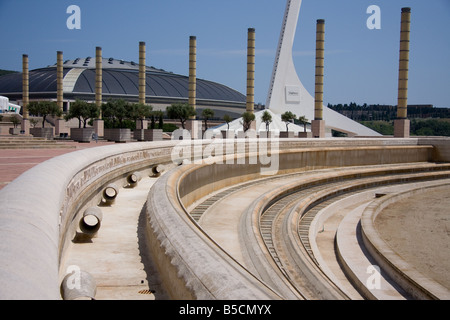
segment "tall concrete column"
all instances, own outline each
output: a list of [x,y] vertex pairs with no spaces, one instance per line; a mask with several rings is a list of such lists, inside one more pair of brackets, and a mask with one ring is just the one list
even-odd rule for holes
[[323,119],[323,96],[324,62],[324,54],[325,32],[325,21],[322,19],[318,19],[316,27],[316,54],[315,77],[315,102],[314,119],[311,124],[312,136],[316,138],[321,138],[325,137],[325,122]]
[[[189,101],[188,102],[191,107],[195,110],[196,110],[196,48],[197,44],[195,36],[190,36],[189,47],[189,92],[188,96]],[[195,116],[191,119],[195,119],[196,117]]]
[[254,111],[254,103],[255,105],[254,96],[254,92],[255,70],[255,28],[248,28],[247,55],[247,88],[246,111],[253,113]]
[[407,8],[402,8],[401,19],[400,45],[399,60],[398,98],[397,118],[394,122],[394,137],[407,138],[410,134],[410,122],[407,118],[407,104],[408,84],[409,62],[410,40],[411,9],[406,7]]
[[[141,41],[139,44],[139,98],[138,100],[139,104],[146,104],[146,43]],[[144,134],[143,130],[147,129],[148,125],[148,121],[144,119],[136,119],[136,129],[134,133],[137,140],[140,141],[144,140]]]
[[60,110],[63,111],[63,52],[61,51],[57,51],[57,105]]
[[[61,51],[57,51],[57,87],[57,105],[59,109],[59,110],[63,111],[63,52]],[[55,133],[58,137],[61,133],[68,133],[68,128],[67,128],[65,120],[60,116],[55,121]]]
[[[100,47],[96,47],[96,71],[95,92],[95,102],[98,108],[101,108],[102,100],[102,48]],[[102,118],[101,113],[101,109],[100,112],[100,119]]]
[[28,106],[29,102],[29,59],[27,54],[23,54],[22,57],[22,100],[23,114],[23,118],[21,126],[21,131],[22,129],[23,133],[28,135],[30,127],[29,118]]
[[22,59],[22,65],[23,69],[22,78],[22,93],[23,113],[23,117],[24,119],[28,119],[29,115],[28,111],[29,97],[29,59],[27,54],[23,54]]
[[[254,28],[248,28],[247,47],[247,79],[246,102],[246,112],[253,114],[254,112],[254,108],[255,102],[254,98],[255,78],[255,53],[256,33]],[[250,124],[249,131],[246,132],[251,132],[252,129],[256,135],[256,121],[252,121]]]
[[145,42],[140,42],[139,45],[139,103],[141,104],[145,104],[146,102],[146,46]]
[[[197,54],[196,56],[197,48],[197,41],[196,36],[190,36],[189,41],[189,76],[188,99],[188,104],[196,111],[196,64]],[[190,131],[192,139],[198,139],[202,137],[202,132],[201,121],[196,120],[196,116],[192,116],[186,123],[186,129]]]
[[104,137],[104,122],[102,119],[102,112],[101,108],[102,104],[102,82],[103,84],[102,75],[102,47],[96,47],[96,69],[95,92],[95,101],[96,105],[99,110],[99,119],[94,120],[94,130],[98,137]]

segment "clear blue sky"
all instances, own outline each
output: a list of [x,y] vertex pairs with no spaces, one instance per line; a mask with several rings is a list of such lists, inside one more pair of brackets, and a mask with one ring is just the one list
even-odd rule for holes
[[[64,51],[64,59],[95,57],[95,46],[102,46],[104,57],[138,61],[138,41],[147,42],[147,64],[180,74],[188,75],[188,44],[190,35],[198,36],[197,77],[225,84],[245,94],[246,88],[246,50],[247,28],[256,27],[256,102],[265,103],[286,2],[282,0],[88,0],[0,0],[0,68],[21,71],[21,57],[24,52],[29,55],[30,69],[42,67],[56,63],[56,50]],[[326,19],[326,41],[324,103],[343,103],[396,104],[401,7],[411,7],[412,11],[409,95],[408,104],[432,104],[438,107],[450,107],[450,0],[303,0],[294,47],[294,61],[301,80],[308,91],[314,95],[314,71],[315,25],[317,19]],[[66,14],[67,7],[73,4],[81,7],[81,30],[70,30],[65,26],[70,14]],[[381,10],[381,30],[369,30],[365,24],[370,15],[365,12],[370,5],[378,5]]]

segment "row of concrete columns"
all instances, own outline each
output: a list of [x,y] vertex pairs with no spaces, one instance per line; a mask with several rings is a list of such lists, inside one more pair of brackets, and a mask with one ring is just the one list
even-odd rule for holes
[[[394,137],[408,138],[410,134],[410,123],[407,117],[407,104],[408,82],[409,60],[410,36],[411,10],[409,7],[402,8],[401,20],[399,70],[398,89],[397,118],[394,122]],[[315,106],[314,119],[312,122],[312,136],[320,138],[325,136],[325,123],[323,119],[323,89],[324,67],[324,54],[325,32],[325,21],[322,19],[318,19],[316,29],[316,55],[315,78]]]
[[[95,105],[99,108],[100,114],[99,119],[94,120],[94,125],[95,131],[99,136],[103,136],[103,126],[101,106],[102,104],[102,87],[103,83],[102,76],[102,47],[96,47],[96,55],[95,64],[96,68],[95,87]],[[22,75],[23,113],[23,117],[22,128],[25,134],[29,134],[29,114],[28,110],[29,98],[29,62],[27,54],[23,54],[22,59],[23,71]],[[145,42],[139,42],[139,103],[145,103]],[[58,108],[62,111],[63,107],[63,51],[57,51],[57,104]],[[58,135],[68,130],[64,124],[64,120],[61,118],[56,120],[55,134]]]
[[[254,83],[255,61],[255,29],[249,27],[248,32],[248,59],[247,64],[248,68],[247,73],[247,111],[254,112]],[[95,102],[100,111],[99,119],[95,121],[94,126],[98,135],[103,136],[101,107],[102,103],[102,88],[103,84],[102,73],[102,47],[96,47],[96,56],[95,63],[96,67],[95,88]],[[189,75],[188,104],[196,111],[196,67],[197,41],[195,36],[190,36],[189,43]],[[146,46],[145,42],[139,42],[139,103],[146,104]],[[29,102],[29,78],[28,55],[23,54],[23,93],[24,119],[28,121],[28,111],[27,106]],[[62,111],[63,107],[63,51],[57,51],[57,105]],[[190,122],[188,125],[194,131],[200,124]],[[56,130],[57,135],[63,130],[61,121]],[[195,121],[196,117],[194,115],[190,120]],[[23,126],[29,127],[29,125],[25,124]]]
[[[410,8],[402,8],[399,68],[398,97],[397,118],[394,122],[394,137],[409,137],[409,121],[407,117],[407,101],[410,31]],[[321,138],[325,136],[325,122],[323,118],[324,58],[325,46],[325,23],[324,19],[318,19],[316,27],[316,52],[315,75],[315,100],[314,119],[311,124],[313,137]],[[249,28],[247,43],[247,77],[246,112],[254,113],[255,51],[255,28]],[[95,102],[100,111],[100,117],[94,124],[95,129],[98,136],[103,136],[103,124],[101,111],[102,97],[102,47],[96,47],[96,59]],[[191,36],[189,42],[189,78],[188,103],[196,111],[196,56],[197,44],[195,36]],[[29,129],[28,119],[29,115],[27,106],[29,102],[29,66],[28,55],[23,54],[23,120],[22,129],[27,133]],[[139,42],[139,103],[146,104],[146,47],[145,42]],[[57,105],[62,111],[63,105],[63,51],[57,51]],[[188,125],[192,132],[198,132],[198,125],[195,121],[195,115]],[[58,119],[56,135],[62,130],[62,119]]]
[[[394,122],[394,137],[409,137],[410,128],[407,116],[407,99],[409,60],[410,28],[410,20],[411,8],[402,8],[401,25],[399,71],[397,119]],[[319,138],[325,137],[325,122],[323,118],[324,66],[325,38],[325,20],[319,18],[316,25],[316,48],[315,71],[315,90],[314,119],[311,124],[312,137]],[[254,84],[255,62],[255,29],[251,28],[248,31],[247,64],[247,98],[246,111],[253,113],[254,107]]]

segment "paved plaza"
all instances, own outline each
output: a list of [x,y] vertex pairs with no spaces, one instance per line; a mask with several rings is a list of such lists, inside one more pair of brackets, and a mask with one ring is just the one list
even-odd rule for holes
[[93,141],[89,143],[79,143],[71,141],[66,141],[56,144],[54,149],[50,148],[41,149],[39,148],[9,149],[0,149],[0,190],[24,172],[40,163],[57,156],[83,149],[105,145],[114,144],[114,143],[106,141],[100,141],[97,143]]

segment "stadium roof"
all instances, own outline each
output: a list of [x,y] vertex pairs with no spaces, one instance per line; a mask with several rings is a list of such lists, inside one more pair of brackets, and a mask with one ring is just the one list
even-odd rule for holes
[[[106,101],[110,98],[123,98],[129,101],[138,101],[139,67],[137,63],[109,58],[103,58],[102,66],[103,86],[103,100]],[[170,104],[178,101],[186,103],[188,96],[188,77],[152,67],[146,67],[146,94],[148,103]],[[95,58],[88,57],[83,59],[66,60],[63,65],[64,79],[63,83],[64,99],[77,99],[94,100],[95,92]],[[219,83],[201,79],[197,79],[197,104],[207,106],[236,107],[240,109],[245,108],[246,97],[237,91]],[[29,88],[30,100],[56,98],[56,63],[55,65],[29,71]],[[12,100],[22,100],[22,72],[0,76],[0,94],[8,97]]]

